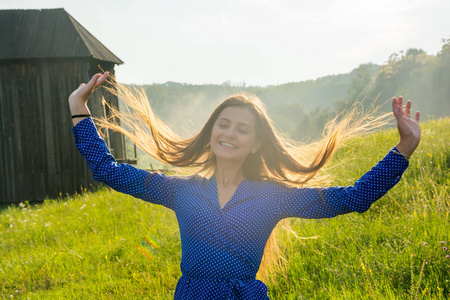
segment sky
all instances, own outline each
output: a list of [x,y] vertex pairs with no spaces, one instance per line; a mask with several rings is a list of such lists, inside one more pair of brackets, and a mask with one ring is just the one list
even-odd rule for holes
[[227,82],[236,85],[250,85],[265,86],[316,79],[328,75],[347,73],[364,63],[384,64],[391,54],[411,48],[419,48],[433,55],[440,51],[443,38],[450,39],[450,0],[322,0],[307,1],[295,0],[131,0],[99,0],[95,1],[77,0],[0,0],[0,9],[22,9],[63,8],[111,51],[125,63],[116,67],[117,80],[123,83],[145,84],[162,83],[169,81],[193,84],[220,84]]

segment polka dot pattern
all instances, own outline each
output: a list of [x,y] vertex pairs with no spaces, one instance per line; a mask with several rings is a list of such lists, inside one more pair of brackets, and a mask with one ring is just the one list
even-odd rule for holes
[[266,242],[273,229],[280,220],[290,217],[313,218],[329,218],[354,211],[363,212],[397,183],[408,166],[408,162],[400,155],[390,152],[379,163],[352,186],[347,187],[311,188],[288,188],[272,182],[242,181],[233,196],[224,207],[220,209],[217,193],[217,186],[214,176],[206,178],[197,175],[182,177],[147,172],[126,164],[117,164],[104,142],[99,136],[92,120],[87,118],[76,125],[73,129],[76,144],[80,152],[85,158],[95,180],[105,183],[116,190],[153,203],[165,206],[175,212],[179,224],[182,248],[181,277],[175,290],[175,299],[268,299],[267,288],[263,282],[255,279],[261,260]]

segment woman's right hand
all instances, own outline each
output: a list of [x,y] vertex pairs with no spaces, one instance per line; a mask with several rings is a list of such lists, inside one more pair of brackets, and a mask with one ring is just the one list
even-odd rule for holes
[[105,81],[109,74],[109,72],[106,72],[103,74],[98,73],[94,75],[88,83],[89,84],[81,83],[80,85],[69,97],[69,103],[74,102],[79,102],[83,104],[87,103],[88,99],[94,91],[97,88],[102,85]]
[[[106,80],[110,72],[106,72],[102,74],[99,73],[95,74],[87,84],[83,83],[70,95],[68,100],[71,113],[71,115],[90,114],[89,110],[87,106],[87,102],[89,98],[92,94],[96,88],[100,87]],[[84,118],[72,118],[74,126]]]

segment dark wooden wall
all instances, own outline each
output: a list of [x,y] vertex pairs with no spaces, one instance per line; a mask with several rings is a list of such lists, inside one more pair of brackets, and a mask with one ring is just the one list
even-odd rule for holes
[[[0,61],[0,203],[18,203],[24,201],[40,201],[46,198],[78,192],[85,188],[91,188],[95,184],[83,158],[75,147],[72,131],[72,123],[67,100],[71,92],[78,87],[81,82],[87,82],[92,74],[98,72],[97,64],[101,64],[103,69],[114,73],[113,64],[90,60],[73,59],[57,60],[46,59],[36,60],[31,59],[12,61]],[[100,99],[105,92],[99,89],[95,93],[88,104],[94,117],[103,115],[103,110]],[[122,140],[113,135],[110,146],[116,149],[122,149],[121,144],[116,145],[116,140]],[[117,104],[117,98],[105,95],[112,104]],[[116,155],[122,154],[116,151]]]

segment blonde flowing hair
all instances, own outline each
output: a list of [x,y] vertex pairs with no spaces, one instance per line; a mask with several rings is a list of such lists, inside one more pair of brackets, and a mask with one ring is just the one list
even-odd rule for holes
[[[316,175],[331,158],[337,148],[345,143],[349,139],[357,135],[371,132],[387,124],[387,114],[376,116],[375,110],[363,113],[358,105],[354,105],[348,113],[339,115],[327,124],[320,141],[306,145],[302,145],[290,140],[278,131],[268,115],[264,103],[255,95],[243,93],[233,95],[221,102],[213,112],[201,130],[190,138],[184,138],[174,132],[162,121],[155,114],[152,110],[145,92],[141,89],[129,88],[117,82],[113,75],[104,87],[111,93],[119,97],[128,107],[127,111],[120,111],[116,108],[110,106],[110,115],[106,118],[95,119],[100,128],[106,128],[123,134],[141,149],[151,156],[159,161],[172,166],[181,167],[194,167],[195,172],[206,174],[213,173],[215,165],[214,155],[209,144],[213,126],[223,109],[232,106],[237,106],[249,109],[255,115],[257,137],[262,141],[262,145],[256,153],[248,156],[243,164],[244,174],[248,180],[273,181],[283,185],[294,186],[301,186],[320,183],[324,183],[323,177]],[[292,231],[289,225],[289,220],[285,219],[278,224],[268,239],[257,277],[262,280],[272,279],[272,271],[282,271],[285,265],[282,252],[277,243],[277,231]]]

